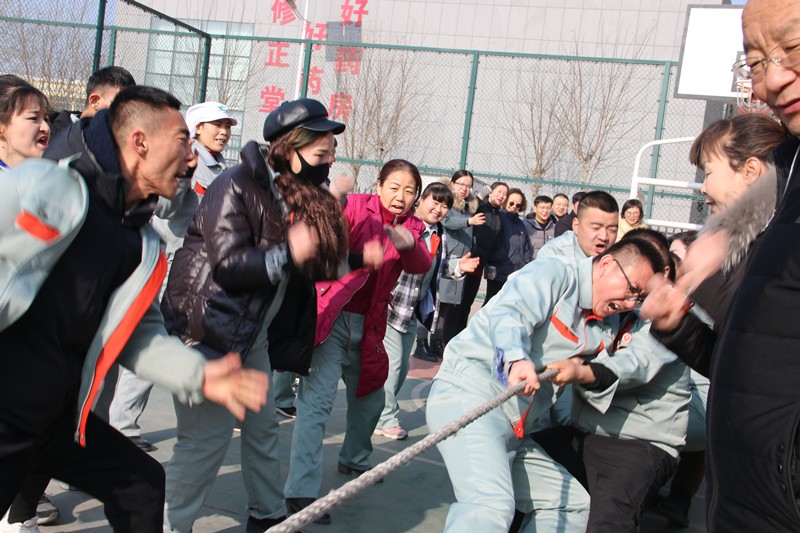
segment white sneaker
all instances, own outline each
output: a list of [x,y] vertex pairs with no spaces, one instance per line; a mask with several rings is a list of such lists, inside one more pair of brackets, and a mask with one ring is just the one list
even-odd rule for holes
[[374,434],[387,438],[395,440],[403,440],[408,437],[408,433],[400,426],[394,426],[396,427],[384,428],[379,428],[374,430]]
[[0,533],[41,533],[37,524],[38,518],[35,516],[21,523],[17,523],[9,524],[7,520],[7,514],[0,522]]
[[36,513],[37,511],[38,525],[43,525],[50,524],[57,521],[59,517],[59,512],[57,507],[52,502],[46,494],[42,494],[38,503]]

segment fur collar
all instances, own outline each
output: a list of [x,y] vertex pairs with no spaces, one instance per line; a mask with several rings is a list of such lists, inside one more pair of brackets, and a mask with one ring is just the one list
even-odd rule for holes
[[476,197],[472,193],[465,199],[460,198],[457,194],[453,191],[454,198],[453,209],[472,215],[475,214],[478,206],[478,201]]
[[708,218],[702,232],[713,232],[724,231],[730,235],[728,252],[722,267],[723,273],[727,274],[745,258],[752,244],[758,236],[764,230],[771,219],[775,209],[777,197],[777,175],[774,165],[769,165],[766,173],[762,176],[725,210]]

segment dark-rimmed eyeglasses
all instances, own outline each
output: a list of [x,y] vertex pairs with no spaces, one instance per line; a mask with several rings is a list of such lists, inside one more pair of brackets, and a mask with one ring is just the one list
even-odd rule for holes
[[623,298],[626,301],[636,302],[637,305],[641,305],[644,300],[644,296],[641,289],[636,288],[631,282],[629,278],[623,268],[621,264],[617,259],[612,256],[612,258],[618,266],[623,276],[627,283],[628,288]]
[[[800,64],[800,38],[796,38],[780,44],[771,50],[766,57],[757,57],[745,58],[734,63],[732,69],[739,78],[756,82],[760,82],[764,79],[768,63],[772,63],[783,68],[790,69]],[[781,53],[775,54],[780,49]]]

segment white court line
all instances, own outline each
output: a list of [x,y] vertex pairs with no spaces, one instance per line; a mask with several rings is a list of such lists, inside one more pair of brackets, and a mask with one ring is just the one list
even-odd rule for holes
[[418,411],[424,409],[427,397],[427,394],[423,400],[422,396],[422,391],[425,389],[430,387],[433,381],[427,380],[423,380],[413,388],[411,394],[411,401],[413,401]]

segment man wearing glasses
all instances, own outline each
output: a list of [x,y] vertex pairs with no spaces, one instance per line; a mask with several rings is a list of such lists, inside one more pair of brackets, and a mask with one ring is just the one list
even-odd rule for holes
[[[572,417],[568,424],[553,427],[533,434],[533,439],[548,454],[539,460],[555,462],[569,470],[562,485],[571,488],[569,495],[562,491],[561,502],[554,498],[534,503],[536,526],[540,531],[537,505],[550,505],[550,509],[567,514],[582,499],[571,483],[576,480],[588,491],[591,499],[587,531],[637,532],[644,501],[651,487],[661,487],[676,470],[678,453],[684,445],[688,426],[689,370],[676,355],[658,343],[649,333],[650,322],[640,319],[636,310],[623,316],[619,330],[604,352],[588,364],[576,358],[569,358],[549,364],[547,368],[558,368],[560,373],[551,380],[557,385],[574,384],[572,398]],[[645,239],[659,248],[664,257],[669,252],[665,239],[653,230],[642,229],[626,234],[622,241]],[[628,284],[626,299],[639,308],[644,296],[627,274],[628,268],[616,262]]]
[[[537,252],[536,258],[553,257],[562,257],[575,261],[596,256],[603,252],[616,241],[619,218],[618,202],[606,191],[596,190],[583,193],[575,209],[576,215],[572,223],[572,230],[546,242]],[[572,384],[567,384],[561,388],[560,396],[548,412],[541,417],[536,429],[539,430],[554,426],[569,425],[572,399]]]
[[[526,380],[524,393],[476,421],[439,445],[455,491],[457,502],[451,506],[445,531],[508,531],[517,502],[523,509],[531,504],[533,487],[538,491],[562,491],[561,479],[538,470],[540,462],[528,460],[536,446],[530,436],[538,416],[549,408],[553,400],[553,385],[548,382],[539,383],[535,374],[551,362],[571,357],[593,358],[613,339],[614,323],[604,319],[622,311],[631,310],[643,296],[647,282],[657,272],[663,272],[665,265],[661,255],[650,242],[632,240],[615,245],[598,257],[580,261],[558,258],[537,259],[510,277],[503,291],[473,317],[466,329],[448,344],[444,360],[430,391],[426,415],[429,428],[434,431],[510,386]],[[589,504],[585,500],[557,526],[559,531],[584,531]]]

